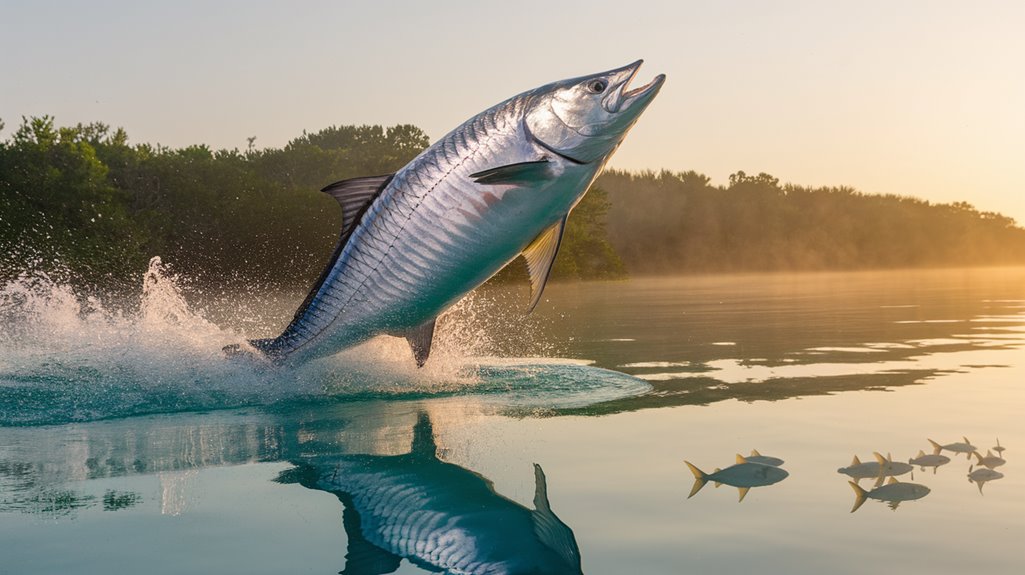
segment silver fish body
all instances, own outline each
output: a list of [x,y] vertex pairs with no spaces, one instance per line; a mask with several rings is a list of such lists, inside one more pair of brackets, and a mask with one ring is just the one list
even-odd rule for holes
[[857,511],[867,499],[875,499],[887,503],[891,510],[896,510],[901,502],[920,499],[928,495],[931,491],[929,487],[920,484],[899,482],[891,477],[888,483],[877,487],[871,490],[865,490],[856,483],[851,481],[848,482],[856,494],[856,499],[850,513]]
[[392,176],[340,182],[325,189],[340,200],[346,220],[335,256],[285,331],[277,338],[250,342],[274,360],[294,362],[326,356],[384,333],[408,337],[420,365],[429,353],[434,321],[442,312],[523,253],[527,258],[532,284],[532,306],[536,304],[554,260],[568,214],[584,194],[635,121],[660,88],[664,77],[658,76],[648,85],[629,92],[624,89],[639,67],[640,63],[587,77],[558,82],[515,96],[471,118],[427,149]]
[[695,480],[688,498],[692,497],[709,481],[715,482],[717,486],[723,484],[738,488],[739,501],[743,501],[750,489],[756,487],[772,485],[781,481],[788,477],[789,473],[781,468],[776,466],[752,462],[746,457],[736,454],[736,464],[722,469],[717,469],[711,473],[705,473],[687,460],[685,463],[694,476]]

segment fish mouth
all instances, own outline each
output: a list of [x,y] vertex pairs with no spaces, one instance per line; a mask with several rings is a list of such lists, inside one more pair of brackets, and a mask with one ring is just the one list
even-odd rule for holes
[[666,77],[663,73],[655,76],[648,84],[632,89],[628,89],[631,82],[642,66],[644,60],[639,60],[631,64],[608,73],[613,88],[603,102],[605,109],[611,113],[617,113],[633,107],[639,103],[645,104],[651,100],[664,83]]

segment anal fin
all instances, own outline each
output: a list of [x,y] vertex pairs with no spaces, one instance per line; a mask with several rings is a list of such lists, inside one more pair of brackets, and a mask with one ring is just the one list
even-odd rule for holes
[[418,326],[407,331],[403,335],[410,345],[412,351],[418,367],[424,366],[430,354],[436,322],[436,317]]

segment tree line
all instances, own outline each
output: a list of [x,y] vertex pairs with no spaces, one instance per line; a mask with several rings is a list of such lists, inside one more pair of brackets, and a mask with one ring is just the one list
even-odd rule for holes
[[696,272],[871,269],[1025,264],[1025,232],[1013,219],[994,212],[979,211],[966,202],[936,204],[909,196],[865,194],[849,187],[806,187],[785,183],[768,174],[749,175],[742,171],[731,175],[727,186],[712,186],[707,176],[694,172],[630,173],[610,170],[597,181],[609,193],[608,239],[631,273],[646,274]]
[[[425,133],[415,126],[334,126],[301,135],[281,148],[247,149],[213,150],[203,144],[181,148],[129,143],[127,132],[98,123],[58,127],[51,117],[26,118],[0,146],[0,279],[7,280],[28,268],[59,269],[89,285],[134,285],[150,256],[159,255],[193,283],[231,287],[242,285],[293,289],[308,286],[327,262],[339,234],[340,211],[332,198],[317,191],[325,185],[344,178],[390,173],[403,166],[430,143]],[[772,175],[735,173],[727,186],[712,186],[707,177],[695,172],[612,172],[605,173],[573,212],[553,275],[556,279],[622,278],[628,274],[993,264],[1025,262],[1025,231],[1000,214],[978,211],[966,203],[934,204],[909,197],[868,195],[849,188],[808,188],[781,184]],[[516,265],[499,280],[524,275]]]

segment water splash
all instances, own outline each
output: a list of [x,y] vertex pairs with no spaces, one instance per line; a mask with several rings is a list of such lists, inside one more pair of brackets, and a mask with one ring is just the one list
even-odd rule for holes
[[[427,395],[477,393],[506,396],[515,387],[517,395],[530,395],[525,389],[543,387],[546,380],[560,382],[549,399],[557,403],[579,381],[573,401],[579,402],[579,391],[600,386],[636,391],[636,380],[619,386],[609,374],[584,373],[565,360],[565,374],[549,366],[552,377],[538,377],[536,360],[504,365],[492,359],[499,347],[494,339],[494,323],[509,314],[495,313],[500,302],[471,294],[441,318],[431,359],[423,369],[416,368],[405,340],[383,336],[329,358],[285,371],[248,358],[226,358],[221,349],[253,335],[217,325],[185,300],[182,281],[157,257],[151,260],[136,301],[113,305],[84,294],[42,272],[25,273],[0,289],[0,426],[54,424],[145,414],[215,409],[298,401],[347,401],[369,397],[419,397]],[[258,320],[247,323],[269,325],[269,321]]]

